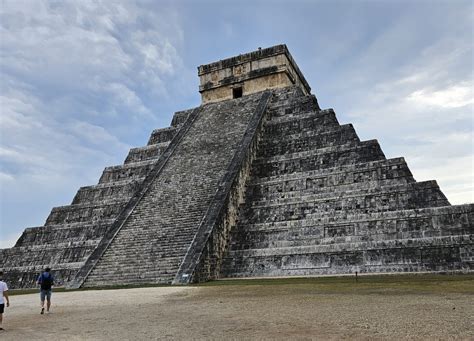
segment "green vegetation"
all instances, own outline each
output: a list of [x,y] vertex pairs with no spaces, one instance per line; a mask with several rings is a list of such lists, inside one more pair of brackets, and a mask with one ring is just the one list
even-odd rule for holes
[[197,286],[298,286],[302,290],[310,290],[314,292],[329,293],[366,294],[371,294],[382,293],[386,294],[419,293],[431,293],[435,294],[448,293],[461,293],[474,294],[474,274],[455,275],[433,274],[405,274],[401,275],[370,275],[358,276],[357,280],[354,276],[320,277],[284,278],[220,280],[200,284]]
[[[220,280],[191,285],[195,287],[224,287],[228,288],[232,286],[252,286],[253,291],[258,292],[257,288],[273,286],[280,291],[286,288],[290,288],[305,292],[335,294],[400,294],[421,293],[432,294],[455,293],[474,294],[474,274],[451,275],[439,274],[399,274],[395,275],[359,275],[357,279],[353,276],[315,277],[280,278]],[[72,290],[67,290],[62,287],[54,288],[54,292],[123,289],[151,287],[165,287],[170,285],[157,284],[139,285],[108,286],[96,288],[84,288]],[[38,293],[38,289],[19,289],[9,291],[10,295],[17,295]]]

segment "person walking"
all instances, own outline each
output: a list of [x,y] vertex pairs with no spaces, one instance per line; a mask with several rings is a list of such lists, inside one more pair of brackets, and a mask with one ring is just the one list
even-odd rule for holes
[[47,304],[46,309],[46,313],[50,313],[51,301],[51,297],[52,287],[54,284],[54,278],[50,272],[52,270],[48,267],[46,268],[45,268],[43,273],[38,277],[37,284],[40,285],[41,310],[40,314],[44,314],[44,304],[46,298]]
[[9,302],[8,289],[7,285],[3,280],[3,272],[0,271],[0,331],[3,330],[3,315],[5,306],[5,302],[6,300],[6,305],[8,308],[10,304]]

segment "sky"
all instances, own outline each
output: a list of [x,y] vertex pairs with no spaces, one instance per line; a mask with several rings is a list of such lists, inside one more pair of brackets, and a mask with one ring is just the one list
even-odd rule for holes
[[286,44],[323,108],[334,108],[341,124],[352,123],[362,140],[377,139],[388,158],[404,156],[417,181],[436,180],[452,204],[474,203],[473,74],[473,1],[447,1],[344,1],[340,0],[324,1],[125,1],[86,1],[0,0],[0,248],[12,247],[26,227],[42,226],[53,206],[69,205],[79,187],[96,184],[104,167],[121,164],[130,148],[146,145],[152,129],[169,126],[173,112],[201,105],[196,66],[282,43]]

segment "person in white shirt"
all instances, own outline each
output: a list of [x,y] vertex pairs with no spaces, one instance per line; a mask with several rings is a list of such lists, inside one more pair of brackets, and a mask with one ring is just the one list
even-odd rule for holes
[[2,326],[3,318],[3,314],[5,306],[5,300],[6,302],[6,306],[9,307],[9,303],[8,290],[7,284],[3,281],[3,272],[0,271],[0,330],[3,330],[3,324]]

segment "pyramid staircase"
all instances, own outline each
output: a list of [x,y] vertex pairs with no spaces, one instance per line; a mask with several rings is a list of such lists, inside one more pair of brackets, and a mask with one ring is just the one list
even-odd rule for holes
[[181,139],[170,157],[150,184],[138,203],[111,240],[98,260],[83,277],[81,285],[88,287],[94,286],[140,284],[153,283],[170,284],[174,279],[195,237],[199,232],[200,224],[208,214],[217,190],[223,186],[222,182],[237,150],[241,148],[243,139],[255,114],[263,115],[263,110],[257,110],[266,99],[261,93],[235,100],[206,105],[199,108],[192,121],[186,123],[188,129]]

